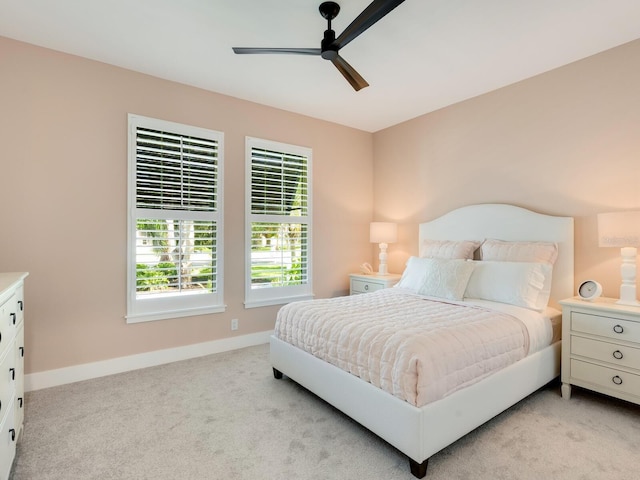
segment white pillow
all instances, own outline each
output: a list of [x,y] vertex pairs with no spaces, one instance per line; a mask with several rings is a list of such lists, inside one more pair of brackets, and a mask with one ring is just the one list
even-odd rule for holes
[[468,282],[474,267],[474,262],[470,262],[460,259],[438,259],[410,257],[401,278],[395,287],[408,289],[416,293],[429,296],[454,300],[462,300]]
[[427,267],[426,259],[424,259],[413,256],[407,260],[405,269],[399,282],[395,286],[399,288],[405,288],[417,293],[421,287],[424,280]]
[[518,306],[535,310],[542,311],[547,305],[549,297],[547,293],[545,298],[544,287],[550,281],[552,269],[551,265],[544,263],[493,261],[470,262],[476,264],[463,297],[489,300]]
[[427,239],[422,242],[420,254],[421,257],[448,259],[473,259],[475,250],[479,247],[481,242],[473,241],[460,241],[438,240],[431,240]]
[[556,243],[550,242],[531,242],[515,241],[511,242],[492,239],[486,239],[481,246],[481,260],[497,261],[528,262],[554,264],[558,255],[558,248]]
[[452,300],[462,300],[468,283],[474,269],[475,263],[460,259],[423,259],[426,264],[426,269],[423,282],[421,287],[418,291],[419,294]]

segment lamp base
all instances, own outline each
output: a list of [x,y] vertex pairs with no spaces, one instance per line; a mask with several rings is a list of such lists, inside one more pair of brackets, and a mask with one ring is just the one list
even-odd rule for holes
[[625,247],[621,249],[622,262],[621,271],[622,283],[620,287],[620,299],[615,303],[622,305],[640,306],[640,302],[637,301],[636,286],[636,263],[637,249],[634,247]]
[[640,301],[639,303],[636,297],[636,289],[635,285],[621,285],[620,290],[620,299],[615,303],[621,305],[640,306]]
[[386,261],[387,259],[387,247],[388,247],[387,243],[380,243],[379,246],[380,250],[379,257],[379,262],[378,275],[385,276],[383,275],[388,275],[388,269]]

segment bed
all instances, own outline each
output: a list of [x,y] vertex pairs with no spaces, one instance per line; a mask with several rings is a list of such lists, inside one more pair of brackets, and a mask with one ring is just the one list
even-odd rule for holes
[[[443,397],[426,401],[408,401],[328,362],[282,339],[277,331],[270,338],[270,358],[275,378],[282,378],[283,374],[317,395],[398,449],[408,457],[412,474],[421,479],[426,475],[428,458],[551,381],[559,375],[560,361],[560,342],[557,337],[527,355],[479,380],[454,390]],[[569,217],[557,217],[539,214],[519,207],[501,204],[482,204],[462,207],[431,221],[419,225],[419,244],[421,248],[431,242],[438,243],[475,241],[479,244],[490,239],[509,244],[543,243],[555,245],[557,254],[551,262],[553,266],[547,293],[548,305],[555,307],[558,301],[573,295],[573,219]],[[352,297],[344,297],[334,302],[363,301]],[[381,294],[389,296],[397,292],[368,293],[361,296]],[[477,261],[478,247],[474,264],[481,264],[484,260]],[[445,302],[455,304],[459,301]]]

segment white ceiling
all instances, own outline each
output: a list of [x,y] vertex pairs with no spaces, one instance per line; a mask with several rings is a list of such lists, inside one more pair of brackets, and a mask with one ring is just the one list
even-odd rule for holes
[[[286,55],[235,55],[230,47],[318,47],[327,23],[318,13],[318,0],[0,0],[0,35],[255,102],[373,132],[457,102],[521,80],[633,40],[640,37],[640,0],[407,0],[342,50],[341,54],[371,85],[356,93],[331,63],[318,57]],[[332,24],[337,36],[372,0],[338,0],[342,10]]]

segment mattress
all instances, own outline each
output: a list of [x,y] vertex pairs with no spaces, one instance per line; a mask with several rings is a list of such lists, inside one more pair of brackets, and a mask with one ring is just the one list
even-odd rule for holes
[[278,313],[275,329],[275,336],[374,385],[411,404],[419,407],[447,396],[460,389],[477,382],[551,343],[554,335],[553,323],[549,318],[549,312],[542,314],[517,307],[485,301],[466,302],[444,301],[423,296],[401,289],[394,288],[361,295],[297,302],[283,306]]

